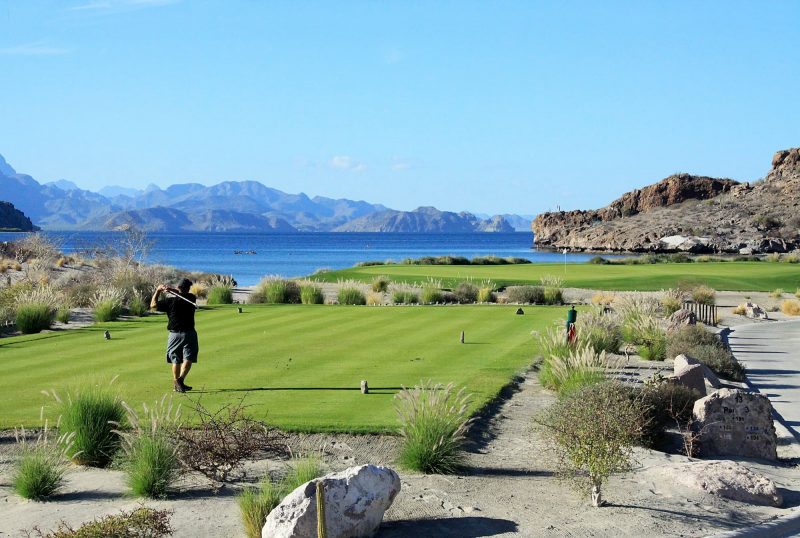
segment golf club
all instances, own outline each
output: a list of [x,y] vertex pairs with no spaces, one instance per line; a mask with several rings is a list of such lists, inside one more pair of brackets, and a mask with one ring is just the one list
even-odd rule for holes
[[170,288],[165,288],[164,292],[165,291],[176,297],[177,297],[190,304],[196,308],[199,308],[196,303],[194,303],[188,299],[184,297],[175,291],[174,291]]

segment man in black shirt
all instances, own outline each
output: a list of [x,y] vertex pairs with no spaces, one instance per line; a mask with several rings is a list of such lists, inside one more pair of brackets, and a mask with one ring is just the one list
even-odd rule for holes
[[[163,284],[157,287],[151,301],[150,308],[167,313],[169,334],[167,343],[166,360],[172,367],[175,392],[186,392],[192,388],[184,383],[193,363],[197,361],[199,349],[197,334],[195,330],[194,317],[196,306],[196,297],[189,292],[193,282],[187,279],[183,279],[175,290]],[[160,300],[160,295],[165,291],[173,294]]]

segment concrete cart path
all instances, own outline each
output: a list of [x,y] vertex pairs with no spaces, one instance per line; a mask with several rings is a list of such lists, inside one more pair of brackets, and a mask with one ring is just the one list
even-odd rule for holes
[[770,399],[781,421],[790,431],[796,439],[800,440],[800,320],[763,322],[733,327],[727,339],[735,357],[747,366],[747,377],[751,384]]

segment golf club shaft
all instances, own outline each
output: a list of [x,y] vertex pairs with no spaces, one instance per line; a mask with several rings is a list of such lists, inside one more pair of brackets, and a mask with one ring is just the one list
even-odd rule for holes
[[198,308],[197,304],[177,293],[168,288],[165,288],[164,292],[165,291],[176,297],[177,297],[185,301],[190,304],[196,308]]

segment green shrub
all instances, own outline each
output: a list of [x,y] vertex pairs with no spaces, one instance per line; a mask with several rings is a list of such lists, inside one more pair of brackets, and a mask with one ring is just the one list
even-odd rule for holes
[[214,285],[208,291],[207,304],[211,305],[224,304],[233,304],[233,298],[232,287],[223,285]]
[[510,286],[506,288],[507,299],[509,303],[520,304],[542,304],[545,302],[544,289],[539,286]]
[[373,278],[371,285],[372,291],[377,292],[384,293],[388,291],[389,285],[391,281],[387,276],[381,275]]
[[28,534],[37,538],[129,538],[133,537],[148,538],[160,538],[173,535],[173,530],[169,521],[172,512],[165,510],[159,510],[141,506],[134,510],[104,517],[74,528],[62,521],[54,532],[45,533],[36,527]]
[[422,290],[421,297],[421,302],[424,304],[436,304],[444,302],[443,299],[443,294],[441,290],[437,287],[433,286],[424,286]]
[[24,448],[18,460],[14,462],[11,480],[12,487],[17,494],[24,498],[39,501],[44,499],[56,493],[62,486],[66,466],[61,453],[49,445],[39,445]]
[[289,471],[281,482],[282,489],[286,495],[301,485],[322,475],[322,467],[319,458],[315,457],[296,458],[290,465]]
[[476,302],[478,297],[478,289],[476,285],[468,281],[461,281],[456,287],[453,292],[457,301],[462,304],[468,304]]
[[663,291],[660,300],[664,317],[668,317],[683,307],[683,292],[677,289],[669,289]]
[[662,361],[666,359],[667,338],[664,332],[658,328],[652,332],[643,336],[643,340],[638,349],[638,353],[644,360],[651,360]]
[[302,304],[324,304],[324,295],[322,289],[318,286],[311,284],[301,286],[300,291],[300,299]]
[[578,340],[591,346],[593,350],[597,353],[604,351],[608,353],[618,353],[622,344],[622,335],[620,322],[618,316],[608,313],[604,313],[602,309],[596,307],[588,312],[581,314],[578,318],[576,324],[576,329],[578,333]]
[[111,300],[104,300],[106,301],[97,302],[94,306],[93,316],[96,321],[101,322],[108,322],[117,320],[121,313],[122,308],[119,302]]
[[56,311],[51,305],[43,303],[28,303],[19,306],[16,311],[16,324],[18,329],[24,334],[31,334],[38,333],[51,327],[55,316]]
[[120,446],[120,437],[113,431],[125,422],[126,412],[118,395],[110,389],[97,386],[87,386],[69,395],[66,400],[62,400],[54,393],[55,398],[60,404],[60,430],[73,435],[66,454],[77,464],[100,467],[105,467],[111,462]]
[[745,367],[736,360],[724,346],[717,336],[699,326],[684,326],[668,334],[667,348],[666,353],[671,359],[681,354],[685,354],[706,365],[722,377],[743,382],[745,374]]
[[544,303],[550,305],[559,305],[564,303],[563,292],[560,288],[554,287],[544,287]]
[[610,262],[606,259],[601,256],[593,256],[587,263],[591,264],[602,265],[608,265]]
[[124,467],[127,477],[127,483],[135,495],[153,498],[165,498],[168,489],[176,477],[178,472],[179,464],[175,442],[162,434],[140,434],[131,444]]
[[665,431],[669,428],[685,428],[692,419],[693,407],[695,401],[701,397],[700,393],[684,386],[668,382],[662,382],[652,385],[646,385],[641,389],[636,389],[633,396],[635,400],[641,401],[644,414],[643,428],[640,441],[643,446],[650,448],[654,448],[663,440]]
[[643,418],[640,404],[631,400],[628,390],[618,382],[589,384],[574,392],[567,393],[535,418],[546,437],[556,450],[560,472],[571,481],[582,494],[591,492],[593,506],[602,506],[601,487],[613,473],[628,471],[632,465],[632,447],[641,436]]
[[585,383],[591,383],[604,377],[603,370],[606,365],[606,357],[605,352],[597,353],[588,345],[581,345],[575,349],[568,346],[568,352],[565,356],[560,345],[553,343],[552,347],[556,352],[549,355],[544,355],[539,377],[540,381],[545,388],[561,392],[566,388],[574,388]]
[[586,386],[606,382],[605,376],[602,372],[595,369],[587,368],[579,368],[570,371],[567,375],[561,382],[558,390],[560,395],[566,395],[580,390]]
[[419,299],[418,295],[414,292],[409,290],[395,290],[392,294],[392,302],[395,304],[419,304]]
[[283,497],[279,487],[274,484],[267,475],[259,484],[257,488],[249,487],[244,489],[241,494],[237,495],[236,500],[240,510],[242,520],[245,530],[245,535],[249,538],[261,538],[262,534],[262,530],[267,516],[281,501]]
[[426,473],[451,474],[457,472],[462,466],[464,459],[462,448],[466,430],[470,422],[469,418],[470,396],[464,393],[463,388],[456,392],[452,383],[445,386],[427,381],[411,389],[404,389],[395,396],[395,405],[401,424],[400,433],[403,437],[401,450],[398,460],[406,468]]
[[64,324],[68,324],[71,316],[71,310],[67,307],[61,306],[56,312],[56,317],[55,315],[57,321]]
[[130,314],[134,316],[139,317],[143,316],[148,310],[149,306],[145,300],[141,297],[137,295],[131,299],[128,305],[128,310]]
[[353,287],[343,287],[339,289],[337,297],[340,305],[366,305],[366,296],[360,289]]
[[701,326],[695,325],[684,325],[669,333],[667,339],[667,348],[666,353],[669,358],[674,358],[682,354],[693,356],[692,353],[693,349],[699,345],[711,345],[722,346],[718,337]]

